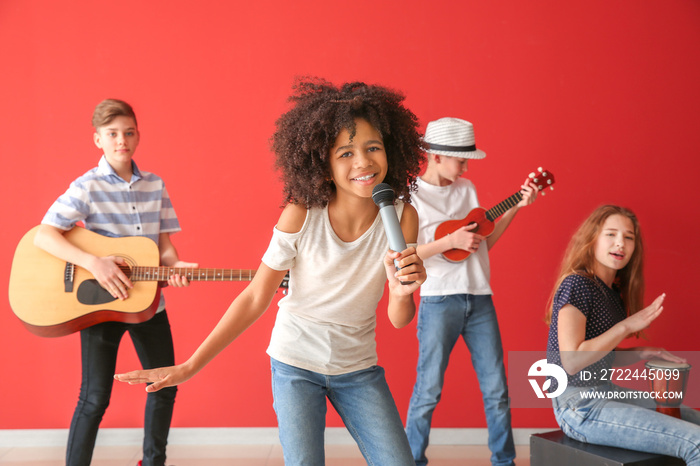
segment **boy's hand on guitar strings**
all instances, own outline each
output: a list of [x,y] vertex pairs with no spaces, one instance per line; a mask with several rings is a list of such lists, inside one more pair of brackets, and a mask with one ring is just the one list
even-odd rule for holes
[[[189,286],[190,282],[185,275],[179,274],[172,274],[168,279],[168,285],[175,287],[185,287]],[[196,263],[192,263],[181,261],[179,261],[172,265],[172,268],[198,268],[200,264]]]
[[521,187],[522,200],[516,205],[519,207],[523,207],[532,204],[535,200],[539,191],[535,183],[529,178],[528,178]]
[[124,273],[119,266],[127,264],[122,257],[109,256],[105,257],[99,257],[95,256],[95,259],[88,270],[89,270],[101,286],[111,294],[115,298],[123,300],[128,298],[128,290],[134,287],[130,280]]
[[461,249],[473,253],[477,251],[481,242],[486,238],[470,231],[478,227],[478,224],[474,223],[469,224],[459,228],[453,232],[447,235],[450,249]]

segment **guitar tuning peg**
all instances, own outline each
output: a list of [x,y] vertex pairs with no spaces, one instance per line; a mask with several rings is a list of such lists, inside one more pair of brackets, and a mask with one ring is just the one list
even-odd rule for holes
[[542,167],[538,167],[538,171],[541,172],[543,171],[543,168]]
[[553,186],[552,186],[550,186],[550,190],[552,190],[553,192],[554,188]]
[[533,178],[535,177],[535,173],[533,172],[531,172],[528,176],[530,177],[528,178]]
[[[549,180],[548,178],[547,182],[550,186],[552,184],[552,180],[550,178]],[[553,187],[552,188],[553,190]]]
[[547,195],[546,194],[545,190],[544,192],[543,190],[540,194],[543,196]]
[[545,178],[546,177],[548,176],[547,172],[542,172],[542,174]]
[[538,182],[539,184],[539,178],[535,177],[534,179],[533,177],[533,182],[537,184]]

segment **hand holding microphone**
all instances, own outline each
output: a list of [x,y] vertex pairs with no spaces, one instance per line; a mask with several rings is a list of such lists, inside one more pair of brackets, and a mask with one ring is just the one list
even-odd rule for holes
[[[391,186],[385,183],[381,183],[374,187],[372,194],[373,201],[379,208],[379,210],[388,240],[390,249],[397,252],[403,252],[407,247],[394,205],[395,194]],[[398,264],[397,259],[394,261],[397,271],[401,268]],[[410,285],[415,281],[400,282],[404,285]]]

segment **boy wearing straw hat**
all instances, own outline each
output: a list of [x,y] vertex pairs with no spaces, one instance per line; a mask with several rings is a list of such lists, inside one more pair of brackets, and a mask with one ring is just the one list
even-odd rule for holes
[[[492,234],[487,237],[471,232],[475,225],[467,225],[435,241],[435,230],[443,221],[464,219],[473,208],[479,206],[475,188],[471,181],[461,177],[467,170],[468,159],[483,159],[487,154],[476,148],[472,123],[456,118],[442,118],[428,123],[424,139],[428,160],[426,172],[416,180],[418,188],[411,201],[419,215],[418,255],[423,259],[428,277],[422,286],[418,322],[419,356],[416,381],[408,410],[406,431],[417,466],[426,465],[428,461],[425,454],[428,444],[432,415],[440,397],[450,354],[459,337],[464,340],[469,350],[482,394],[488,430],[488,444],[493,465],[513,465],[515,453],[501,339],[490,286],[490,269],[488,252],[504,232],[520,208],[533,203],[538,191],[529,179],[521,186],[522,200],[504,214],[496,224]],[[461,262],[449,262],[441,253],[451,249],[464,249],[472,254]]]

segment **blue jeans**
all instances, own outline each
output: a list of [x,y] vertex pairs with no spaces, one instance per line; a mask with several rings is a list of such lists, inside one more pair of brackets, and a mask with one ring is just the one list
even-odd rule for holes
[[272,384],[275,411],[277,416],[285,466],[321,466],[325,465],[324,435],[327,406],[326,398],[331,402],[358,445],[368,465],[395,466],[413,465],[413,461],[400,416],[386,382],[383,369],[378,366],[345,374],[331,376],[297,368],[271,358]]
[[515,455],[508,391],[505,372],[501,339],[495,309],[490,295],[457,294],[444,296],[426,296],[421,299],[418,320],[419,355],[416,380],[407,415],[406,430],[413,456],[418,466],[426,465],[428,461],[425,454],[428,444],[433,412],[440,399],[446,370],[451,352],[460,336],[465,342],[470,352],[473,366],[477,376],[483,399],[488,431],[488,446],[492,453],[491,460],[493,465],[512,465]]
[[[634,392],[609,383],[598,387],[570,387],[560,396],[552,399],[555,417],[564,433],[575,440],[588,443],[618,447],[682,458],[688,466],[700,466],[700,412],[686,407],[681,408],[682,420],[655,411],[655,404],[653,400],[628,398],[611,400],[608,392]],[[588,399],[581,396],[581,392],[605,392],[607,399]]]
[[[66,456],[66,466],[89,466],[91,460],[100,423],[109,404],[113,383],[118,349],[123,334],[128,331],[132,340],[143,369],[174,365],[173,341],[167,314],[163,310],[148,321],[137,324],[129,324],[117,322],[106,322],[94,325],[81,331],[82,377],[79,399],[70,427]],[[166,447],[177,387],[170,387],[147,395],[144,426],[143,466],[163,466],[166,458]]]

